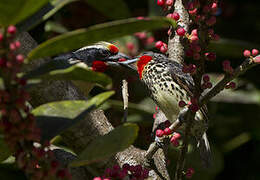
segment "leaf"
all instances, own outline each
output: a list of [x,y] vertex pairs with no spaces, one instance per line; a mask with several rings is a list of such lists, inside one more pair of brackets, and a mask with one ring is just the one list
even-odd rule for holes
[[[76,81],[76,80],[94,83],[97,83],[105,87],[111,84],[112,84],[112,79],[108,76],[102,73],[93,71],[85,67],[80,66],[76,64],[70,67],[63,69],[65,66],[56,61],[50,61],[49,63],[25,75],[24,77],[29,78],[33,78],[51,80],[72,80]],[[56,68],[58,69],[54,70],[52,70]]]
[[44,28],[45,30],[45,32],[51,32],[51,31],[53,32],[60,33],[60,34],[68,32],[68,31],[62,24],[52,21],[47,21]]
[[115,0],[111,1],[105,0],[85,0],[89,5],[96,9],[104,15],[112,19],[121,19],[128,18],[130,17],[130,13],[126,3],[122,0]]
[[6,159],[11,155],[11,151],[9,149],[7,145],[4,141],[3,136],[2,138],[2,134],[0,134],[0,162],[4,161]]
[[49,0],[37,0],[37,2],[34,0],[1,0],[0,3],[0,26],[2,26],[7,27],[7,26],[12,24],[14,25],[23,20],[29,16],[36,12],[42,7],[46,4],[47,4]]
[[33,110],[32,112],[36,117],[37,126],[41,129],[42,137],[43,140],[46,139],[50,140],[52,138],[61,133],[61,132],[75,124],[81,120],[84,119],[87,114],[92,110],[100,105],[110,97],[114,94],[114,91],[107,91],[109,92],[102,93],[92,98],[88,101],[78,100],[72,100],[53,102],[45,104],[42,105]]
[[100,161],[111,156],[116,153],[120,151],[122,151],[131,145],[135,140],[138,134],[138,130],[139,130],[138,126],[134,124],[127,123],[123,125],[118,127],[117,127],[104,136],[100,136],[93,140],[87,147],[79,156],[79,158],[71,163],[70,162],[70,166],[81,166],[89,164],[95,162]]
[[51,3],[49,3],[47,4],[38,11],[31,16],[26,19],[18,24],[17,26],[20,31],[27,31],[33,27],[46,20],[56,13],[58,11],[63,7],[68,4],[74,2],[79,1],[77,0],[52,0]]
[[171,25],[176,28],[176,22],[170,18],[160,17],[152,17],[141,20],[134,18],[126,19],[124,20],[114,21],[102,24],[92,26],[86,29],[80,29],[66,33],[56,37],[44,42],[34,49],[29,53],[27,61],[33,59],[59,54],[77,49],[87,45],[92,44],[99,41],[107,41],[112,39],[118,37],[126,35],[145,30],[153,30],[159,28],[167,27]]
[[243,51],[246,49],[252,49],[254,48],[259,49],[260,47],[259,45],[244,41],[237,40],[233,39],[227,39],[223,38],[225,39],[221,39],[218,41],[212,41],[209,46],[210,50],[214,51],[218,54],[221,54],[221,56],[231,58],[243,58]]

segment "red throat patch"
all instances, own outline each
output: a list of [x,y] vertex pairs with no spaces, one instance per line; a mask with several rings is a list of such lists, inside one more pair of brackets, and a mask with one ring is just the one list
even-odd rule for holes
[[109,45],[108,47],[111,53],[116,54],[120,51],[119,50],[115,45]]
[[140,57],[138,62],[137,63],[138,72],[140,79],[142,79],[142,75],[144,67],[152,60],[152,57],[147,55],[142,56]]
[[107,68],[108,67],[107,64],[102,61],[93,61],[92,64],[92,70],[98,72],[104,72]]

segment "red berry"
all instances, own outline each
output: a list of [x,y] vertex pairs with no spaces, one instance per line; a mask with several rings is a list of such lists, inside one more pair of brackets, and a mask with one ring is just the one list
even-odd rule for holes
[[167,135],[168,135],[172,134],[172,130],[169,128],[165,128],[164,130],[164,134]]
[[236,83],[234,82],[230,82],[229,85],[231,89],[235,89],[236,87]]
[[155,39],[153,36],[149,36],[151,37],[147,38],[146,43],[148,45],[152,45],[150,44],[154,43]]
[[230,61],[228,60],[226,60],[222,62],[223,67],[229,67],[230,65]]
[[155,47],[158,49],[159,49],[163,46],[163,42],[162,41],[158,41],[155,43]]
[[198,34],[197,29],[194,29],[191,31],[191,35],[198,36]]
[[205,82],[209,82],[210,80],[209,74],[208,76],[207,74],[203,76],[203,81]]
[[181,138],[181,135],[179,133],[175,132],[174,131],[173,137],[177,140]]
[[126,45],[126,46],[129,51],[133,51],[133,50],[135,47],[134,43],[130,42],[129,41]]
[[20,48],[21,44],[19,41],[15,41],[14,43],[16,47],[16,48]]
[[199,40],[198,36],[194,35],[193,34],[190,38],[190,39],[193,43],[198,41]]
[[173,0],[166,0],[165,4],[168,6],[172,6],[173,4]]
[[252,55],[254,56],[258,55],[259,51],[256,49],[252,49]]
[[3,35],[4,34],[0,33],[0,43],[3,39]]
[[207,53],[205,53],[205,55],[207,59],[207,60],[212,61],[214,61],[216,58],[216,54],[211,52]]
[[195,113],[196,112],[199,110],[199,106],[196,104],[191,104],[189,108],[191,109],[191,111]]
[[186,32],[184,28],[181,27],[176,30],[177,35],[182,36],[184,36]]
[[206,87],[210,89],[211,87],[212,89],[212,85],[213,86],[211,82],[207,82],[206,85]]
[[191,64],[189,66],[190,74],[193,75],[195,74],[197,69],[196,66],[197,65]]
[[258,56],[254,58],[254,62],[258,64],[260,64],[260,56]]
[[164,135],[164,131],[160,129],[157,129],[156,132],[156,136],[158,137],[162,137]]
[[163,46],[160,47],[160,50],[162,53],[166,53],[168,51],[168,47],[167,44],[163,43]]
[[166,120],[164,123],[165,128],[166,127],[169,127],[171,124],[169,120]]
[[12,51],[16,50],[16,47],[14,43],[10,43],[9,45],[9,49]]
[[94,177],[93,180],[102,180],[102,178],[100,177]]
[[182,107],[186,106],[186,104],[182,99],[181,101],[179,101],[178,105],[180,106],[178,107]]
[[176,21],[178,21],[180,17],[180,15],[176,12],[175,11],[172,15],[172,18]]
[[164,6],[165,2],[165,0],[157,0],[157,5],[162,6]]
[[19,53],[16,57],[16,61],[19,63],[23,63],[24,61],[24,56],[20,54]]
[[197,8],[192,9],[194,10],[189,10],[189,14],[193,16],[197,14]]
[[136,18],[139,20],[141,20],[146,19],[142,16],[140,16]]
[[218,34],[214,34],[213,36],[212,34],[212,38],[214,41],[218,41],[220,38],[220,36]]
[[126,164],[123,164],[122,168],[128,170],[130,169],[130,165],[128,163],[124,163]]
[[194,173],[195,172],[193,168],[188,168],[186,172],[186,178],[189,178],[187,179],[191,178]]
[[142,40],[143,38],[144,40],[147,36],[146,32],[139,32],[135,33],[135,36]]
[[15,34],[17,30],[15,26],[11,25],[10,25],[7,30],[8,33],[12,35],[14,35]]
[[251,56],[251,52],[248,50],[244,50],[243,55],[246,57],[250,57]]
[[217,7],[218,9],[217,3],[214,2],[211,6],[211,11],[214,15],[217,11]]
[[171,137],[170,141],[175,147],[179,146],[179,143],[178,138],[177,140],[174,136],[172,137]]
[[153,119],[156,119],[157,113],[154,113],[153,115]]

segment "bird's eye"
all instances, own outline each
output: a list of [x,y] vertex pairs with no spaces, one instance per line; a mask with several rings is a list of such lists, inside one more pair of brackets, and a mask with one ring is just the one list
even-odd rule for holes
[[111,54],[108,50],[100,49],[99,52],[100,56],[103,57],[107,57],[111,55]]

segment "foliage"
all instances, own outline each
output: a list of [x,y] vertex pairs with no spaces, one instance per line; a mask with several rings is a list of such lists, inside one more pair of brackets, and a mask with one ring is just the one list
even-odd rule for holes
[[[71,51],[102,40],[111,40],[122,46],[121,50],[129,55],[135,55],[144,50],[154,50],[154,44],[147,43],[150,34],[143,39],[132,33],[143,31],[153,31],[155,39],[161,39],[162,34],[166,34],[166,30],[154,31],[160,28],[166,28],[170,26],[177,27],[176,22],[163,17],[150,17],[146,19],[128,18],[135,15],[158,14],[158,10],[151,1],[127,1],[119,0],[111,2],[106,0],[102,1],[88,0],[81,2],[74,0],[57,1],[37,0],[37,4],[31,0],[1,0],[0,5],[0,26],[5,28],[11,25],[17,25],[20,31],[30,30],[35,39],[42,41],[39,46],[30,52],[26,62],[35,61],[39,58],[52,56]],[[259,79],[257,75],[259,68],[255,69],[237,81],[238,85],[237,90],[223,92],[212,101],[209,105],[211,120],[209,131],[209,137],[214,150],[216,165],[206,171],[198,165],[196,155],[189,151],[188,163],[193,164],[197,171],[193,179],[226,179],[232,172],[236,172],[233,178],[249,179],[249,176],[258,179],[259,175],[256,167],[259,160],[259,115],[251,112],[259,112]],[[129,105],[129,112],[128,121],[136,121],[143,131],[138,132],[138,127],[134,124],[124,124],[116,128],[107,135],[99,137],[88,146],[71,165],[75,166],[88,164],[105,159],[133,144],[136,138],[136,145],[146,149],[149,142],[143,141],[150,133],[152,122],[152,109],[155,105],[150,101],[146,101],[146,93],[140,84],[130,83],[131,101]],[[254,22],[259,2],[253,4],[249,2],[238,2],[234,0],[230,0],[230,2],[224,3],[221,7],[223,17],[218,24],[218,30],[223,37],[220,41],[210,44],[211,50],[219,54],[218,61],[208,65],[207,72],[219,73],[212,75],[213,79],[219,79],[221,62],[227,58],[231,60],[232,65],[237,65],[242,57],[242,50],[246,48],[258,48],[260,43],[258,37],[260,25]],[[67,101],[51,102],[36,108],[32,111],[36,118],[38,127],[42,128],[42,139],[51,139],[83,119],[92,110],[99,106],[114,94],[110,91],[106,92],[98,86],[88,95],[93,97],[85,101]],[[110,88],[113,79],[113,89],[118,90],[115,96],[101,107],[108,112],[114,112],[110,116],[114,124],[119,124],[123,116],[121,99],[118,101],[119,93],[117,78],[125,73],[120,72],[110,73],[111,78],[104,73],[94,72],[87,68],[76,66],[67,66],[62,68],[51,61],[45,68],[38,69],[34,72],[26,73],[22,76],[29,79],[54,80],[77,80],[100,85],[106,88]],[[1,163],[0,170],[0,177],[20,178],[23,173],[7,163]],[[0,162],[6,160],[14,152],[10,150],[4,140],[3,132],[0,132]],[[67,32],[58,35],[52,32],[43,32],[43,27],[47,24],[46,20],[52,21],[54,26],[60,25],[61,32]],[[87,17],[73,16],[74,8],[81,12],[89,12],[97,15],[94,20],[89,13]],[[176,158],[176,149],[171,147],[169,155],[170,159],[174,159],[170,163],[170,168],[175,167],[173,162]],[[63,18],[71,15],[72,22]],[[100,155],[96,149],[104,149]],[[150,2],[149,11],[146,6]],[[196,148],[192,144],[189,149]],[[249,28],[252,36],[248,35]],[[105,22],[112,19],[116,21]],[[38,33],[39,29],[44,33]],[[120,143],[119,138],[123,139]],[[84,22],[79,21],[82,18]]]

